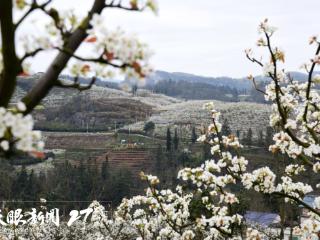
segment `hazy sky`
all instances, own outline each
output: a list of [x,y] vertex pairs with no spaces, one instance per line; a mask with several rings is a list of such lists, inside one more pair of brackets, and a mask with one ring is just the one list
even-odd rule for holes
[[[267,17],[273,25],[277,26],[278,30],[273,37],[286,53],[287,57],[286,62],[288,70],[298,70],[301,64],[311,58],[314,51],[308,44],[309,37],[320,32],[319,14],[320,0],[228,0],[159,0],[160,11],[158,16],[154,16],[151,12],[139,13],[130,13],[120,10],[108,10],[104,12],[106,23],[111,27],[122,26],[125,30],[138,34],[142,40],[146,41],[155,52],[152,62],[156,69],[185,72],[209,76],[222,76],[243,77],[250,73],[259,74],[261,70],[246,60],[243,50],[250,47],[254,47],[258,37],[257,26],[261,20]],[[65,8],[76,6],[77,11],[82,12],[86,11],[93,1],[85,0],[70,1],[62,0],[55,0],[57,6]],[[42,68],[46,61],[41,61],[38,68]]]

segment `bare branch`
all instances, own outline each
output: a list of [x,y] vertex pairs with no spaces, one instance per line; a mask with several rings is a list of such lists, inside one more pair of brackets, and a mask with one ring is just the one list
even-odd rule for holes
[[[307,103],[305,107],[303,118],[306,123],[307,123],[307,118],[308,108],[308,104],[309,106],[308,102],[310,99],[310,95],[312,80],[313,73],[316,65],[318,63],[314,62],[313,62],[310,69],[308,76],[308,84],[306,92],[306,101]],[[318,55],[320,52],[320,45],[318,42],[318,47],[316,51],[316,55]]]
[[247,60],[248,58],[251,62],[256,63],[262,67],[264,66],[261,62],[256,59],[249,56],[249,54],[246,54]]
[[130,66],[129,64],[124,64],[126,63],[121,64],[117,64],[113,63],[106,59],[105,59],[101,56],[98,58],[87,58],[79,56],[66,49],[56,48],[58,50],[65,53],[74,58],[81,61],[87,62],[91,62],[104,64],[109,65],[116,68],[124,68]]
[[252,81],[256,90],[260,92],[265,95],[267,95],[266,92],[258,88],[257,85],[255,78],[252,78]]
[[77,77],[75,77],[74,82],[73,84],[68,84],[64,83],[60,80],[57,80],[55,84],[55,86],[62,88],[71,88],[76,89],[80,91],[88,90],[89,89],[94,85],[96,81],[96,77],[92,77],[92,78],[89,84],[87,85],[81,85],[79,82],[79,78]]
[[114,1],[111,2],[111,3],[104,5],[108,8],[116,8],[128,11],[134,11],[141,12],[145,10],[145,7],[141,8],[138,8],[138,6],[127,7],[121,4],[121,0],[118,4],[114,4]]
[[32,57],[33,57],[40,52],[44,50],[45,49],[39,48],[35,49],[34,51],[26,53],[23,57],[21,57],[19,61],[21,65],[27,58]]
[[18,21],[15,25],[15,29],[17,29],[26,18],[33,12],[38,9],[43,9],[49,4],[53,1],[52,0],[48,0],[48,1],[40,5],[39,6],[36,0],[33,0],[33,1],[30,8]]

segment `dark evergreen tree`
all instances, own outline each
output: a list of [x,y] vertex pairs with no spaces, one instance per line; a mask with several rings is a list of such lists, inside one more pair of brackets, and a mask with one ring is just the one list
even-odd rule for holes
[[119,204],[122,200],[125,196],[126,197],[128,198],[130,195],[130,189],[132,189],[132,181],[133,183],[132,175],[130,171],[126,169],[123,169],[116,173],[116,175],[117,177],[113,179],[114,183],[112,188],[112,192],[113,194],[112,199],[113,199],[115,204]]
[[247,132],[246,138],[245,141],[248,146],[252,146],[252,143],[253,133],[251,128],[249,128]]
[[264,135],[262,130],[260,130],[258,136],[258,146],[264,146]]
[[174,136],[173,140],[174,150],[178,150],[179,144],[179,140],[178,136],[177,129],[175,129]]
[[266,146],[267,147],[268,147],[273,144],[273,136],[274,132],[272,128],[273,127],[267,127],[266,130],[265,140],[264,142]]
[[24,167],[23,165],[19,173],[14,181],[12,185],[12,190],[13,196],[11,196],[15,199],[22,200],[26,200],[28,192],[28,188],[27,190],[28,184],[28,176],[25,165]]
[[229,136],[232,132],[230,127],[228,123],[228,121],[229,120],[225,119],[222,125],[221,130],[221,134],[225,136]]
[[144,132],[147,134],[149,134],[153,132],[155,128],[155,126],[154,122],[150,121],[149,121],[145,123],[144,128]]
[[202,146],[203,158],[202,160],[204,161],[209,159],[212,158],[211,149],[210,145],[208,144],[203,144]]
[[172,141],[171,137],[171,133],[170,128],[167,128],[166,143],[166,147],[167,151],[171,151],[171,146],[172,142],[170,141]]
[[155,172],[157,176],[161,177],[161,174],[164,166],[162,165],[164,156],[163,155],[161,145],[159,145],[157,149],[156,155],[155,168]]
[[101,177],[103,181],[104,179],[104,181],[108,179],[109,177],[109,161],[107,160],[105,160],[102,165],[101,168]]
[[38,178],[34,175],[34,171],[32,170],[28,177],[27,188],[28,201],[29,200],[33,200],[34,201],[39,200],[39,194],[41,190],[40,183],[38,182]]
[[132,95],[135,96],[137,92],[138,88],[138,85],[137,84],[133,84],[131,88]]
[[188,153],[183,151],[182,151],[180,155],[178,157],[179,164],[181,164],[183,168],[184,167],[185,167],[187,163],[191,162],[190,161],[190,158]]
[[237,138],[240,140],[240,130],[237,130],[236,133]]
[[197,136],[195,127],[193,125],[192,130],[191,137],[191,141],[193,144],[196,143],[197,139]]

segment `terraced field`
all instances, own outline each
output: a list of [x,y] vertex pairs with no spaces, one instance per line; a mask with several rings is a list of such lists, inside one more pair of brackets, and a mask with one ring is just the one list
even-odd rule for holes
[[150,153],[147,149],[141,149],[128,148],[130,149],[111,150],[104,154],[100,156],[96,159],[97,164],[100,165],[105,161],[108,161],[110,166],[113,170],[128,169],[130,169],[133,175],[134,176],[138,176],[141,171],[148,171],[152,166],[152,157]]

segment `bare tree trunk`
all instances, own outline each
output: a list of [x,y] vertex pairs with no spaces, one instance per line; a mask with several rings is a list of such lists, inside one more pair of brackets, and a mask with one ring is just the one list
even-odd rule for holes
[[16,55],[15,44],[15,27],[13,23],[13,18],[12,14],[13,8],[12,0],[0,0],[0,21],[2,49],[3,59],[3,67],[4,65],[3,71],[0,77],[0,106],[7,107],[14,92],[16,85],[16,78],[21,68],[19,65],[18,59]]

